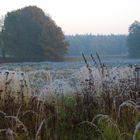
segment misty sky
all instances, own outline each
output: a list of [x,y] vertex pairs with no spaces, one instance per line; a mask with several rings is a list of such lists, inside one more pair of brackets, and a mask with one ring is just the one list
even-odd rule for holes
[[56,23],[57,25],[61,27],[65,34],[83,34],[87,33],[98,34],[127,34],[129,25],[136,20],[140,21],[140,0],[0,0],[0,14],[2,15],[9,11],[13,10],[30,5],[35,5],[41,8],[45,11],[45,13],[49,14]]

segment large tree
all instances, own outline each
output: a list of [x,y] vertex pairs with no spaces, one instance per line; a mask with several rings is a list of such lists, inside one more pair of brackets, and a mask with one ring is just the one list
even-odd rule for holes
[[4,27],[2,33],[4,45],[4,51],[11,57],[13,57],[17,59],[29,61],[44,60],[63,60],[64,56],[67,51],[67,48],[68,44],[65,40],[64,34],[63,33],[60,27],[58,27],[52,19],[48,16],[39,8],[35,6],[30,6],[7,13],[4,23]]
[[140,57],[140,22],[136,21],[129,27],[129,34],[127,38],[127,43],[129,51],[129,56],[132,57],[136,58]]

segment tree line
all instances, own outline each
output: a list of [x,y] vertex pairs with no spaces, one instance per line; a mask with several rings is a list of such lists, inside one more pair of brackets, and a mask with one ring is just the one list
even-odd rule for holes
[[63,31],[62,31],[61,27],[57,26],[54,20],[49,16],[41,9],[35,6],[28,6],[23,8],[9,12],[5,16],[5,18],[1,18],[0,23],[0,46],[1,58],[6,59],[8,58],[17,61],[63,61],[66,55],[74,56],[78,56],[83,53],[86,55],[94,54],[97,52],[103,55],[127,55],[132,58],[140,58],[140,22],[136,21],[130,25],[129,30],[129,35],[94,35],[90,34],[80,35],[64,35]]
[[128,35],[112,35],[114,34],[108,35],[93,35],[89,34],[85,35],[66,36],[66,38],[69,42],[70,44],[69,51],[69,55],[75,56],[79,56],[80,55],[84,52],[85,55],[95,54],[97,52],[103,55],[125,55],[129,57],[130,58],[140,58],[140,23],[139,21],[135,21],[129,26],[128,31]]
[[127,36],[125,35],[96,35],[86,34],[84,35],[72,35],[66,36],[66,38],[70,45],[68,49],[69,55],[72,56],[80,56],[83,52],[86,55],[95,54],[97,51],[99,54],[106,55],[127,55],[128,53],[128,49],[126,43],[127,45],[126,39],[127,41]]

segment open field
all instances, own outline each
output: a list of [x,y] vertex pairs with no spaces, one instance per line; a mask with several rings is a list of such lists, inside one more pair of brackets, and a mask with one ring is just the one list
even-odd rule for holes
[[41,65],[39,69],[32,64],[27,66],[26,65],[17,67],[5,66],[1,67],[0,76],[0,139],[3,140],[139,140],[140,136],[139,132],[140,126],[140,87],[139,66],[131,66],[115,67],[109,68],[101,63],[100,58],[98,63],[95,62],[96,67],[91,67],[86,60],[85,62],[85,66],[78,69],[52,70],[47,70],[45,66]]

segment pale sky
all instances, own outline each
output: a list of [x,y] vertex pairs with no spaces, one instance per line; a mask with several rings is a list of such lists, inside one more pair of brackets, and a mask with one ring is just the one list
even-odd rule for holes
[[35,5],[39,7],[44,10],[45,13],[49,14],[56,23],[59,27],[60,26],[65,34],[84,34],[88,33],[97,34],[127,34],[129,25],[133,23],[136,20],[140,21],[140,0],[0,0],[0,15],[3,15],[12,10],[14,10],[27,6],[31,5]]

